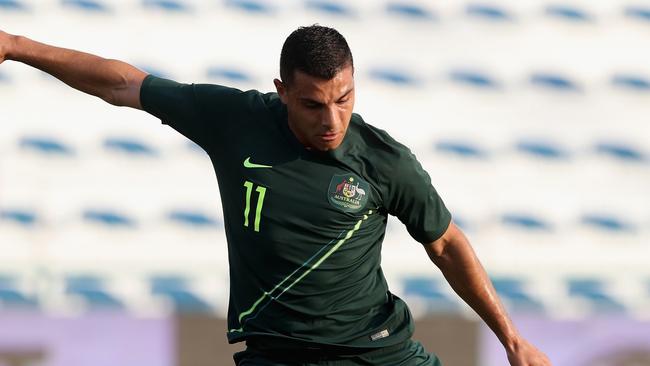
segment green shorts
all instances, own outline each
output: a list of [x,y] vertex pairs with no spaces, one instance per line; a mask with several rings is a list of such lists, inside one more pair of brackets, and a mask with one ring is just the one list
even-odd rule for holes
[[353,366],[357,365],[392,366],[442,366],[436,355],[426,352],[420,342],[409,340],[396,345],[375,349],[352,355],[331,355],[300,351],[275,352],[271,353],[257,350],[248,346],[246,350],[234,354],[235,365],[240,366]]

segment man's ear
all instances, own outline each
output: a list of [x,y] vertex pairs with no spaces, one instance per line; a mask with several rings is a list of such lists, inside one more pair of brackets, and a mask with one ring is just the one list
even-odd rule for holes
[[276,78],[273,81],[276,88],[276,90],[281,100],[284,104],[287,104],[287,92],[285,84],[280,80]]

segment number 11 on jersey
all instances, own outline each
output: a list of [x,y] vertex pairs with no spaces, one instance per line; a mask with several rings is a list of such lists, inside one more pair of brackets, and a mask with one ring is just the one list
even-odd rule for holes
[[[258,197],[256,207],[254,223],[254,231],[259,232],[261,216],[261,213],[264,201],[266,190],[266,188],[261,186],[257,186],[255,190],[258,194]],[[249,181],[245,181],[243,185],[246,189],[245,207],[244,214],[244,226],[248,227],[249,225],[250,203],[254,184]]]

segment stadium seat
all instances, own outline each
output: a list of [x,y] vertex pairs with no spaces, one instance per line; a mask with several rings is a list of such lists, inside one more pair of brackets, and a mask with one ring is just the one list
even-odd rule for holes
[[496,277],[491,279],[495,289],[500,296],[513,311],[520,312],[543,312],[544,309],[543,305],[525,290],[525,283],[522,279],[507,277]]
[[28,6],[24,3],[20,1],[14,0],[0,0],[0,11],[4,10],[19,11],[24,11],[28,10]]
[[209,216],[201,212],[196,211],[180,210],[174,210],[169,213],[167,217],[171,221],[181,225],[196,228],[219,228],[223,227],[223,223],[217,219]]
[[74,149],[63,142],[54,138],[38,137],[22,137],[19,142],[19,146],[23,149],[47,155],[69,156],[74,155]]
[[406,297],[416,297],[426,302],[429,311],[443,311],[456,310],[458,304],[440,289],[440,284],[438,280],[430,277],[408,277],[403,279],[403,290],[402,294]]
[[611,81],[613,85],[619,87],[627,89],[634,91],[642,92],[646,92],[650,91],[650,79],[639,75],[620,74],[612,77]]
[[248,0],[226,0],[225,4],[230,7],[250,13],[261,14],[270,14],[274,12],[274,8],[269,4],[265,2],[260,1]]
[[330,0],[325,1],[323,0],[308,0],[304,2],[307,9],[325,13],[338,16],[350,17],[355,15],[355,11],[351,8],[343,3]]
[[376,68],[370,71],[369,75],[372,79],[386,83],[398,86],[414,86],[420,84],[420,81],[414,76],[409,73],[402,70],[393,69],[385,68]]
[[437,16],[431,11],[419,5],[410,3],[400,2],[391,2],[386,5],[386,10],[388,14],[396,16],[403,17],[410,20],[432,20],[437,19]]
[[566,150],[548,141],[527,139],[519,142],[516,145],[516,150],[530,156],[545,159],[558,160],[567,159],[569,155]]
[[581,222],[585,225],[596,229],[601,230],[612,232],[630,232],[634,231],[634,225],[626,222],[622,219],[611,215],[605,214],[601,214],[592,213],[583,215]]
[[498,89],[501,85],[495,79],[484,73],[479,72],[475,71],[463,70],[457,70],[450,73],[450,79],[455,82],[460,83],[474,87],[482,89]]
[[212,307],[199,296],[190,290],[186,279],[180,276],[156,276],[151,279],[151,290],[152,294],[165,297],[173,304],[175,310],[181,312],[207,312],[212,311]]
[[553,91],[580,91],[581,89],[576,82],[564,76],[558,74],[544,73],[535,73],[530,77],[530,81],[533,85]]
[[481,4],[468,4],[465,10],[467,15],[474,17],[485,19],[493,21],[509,21],[514,19],[514,16],[504,8],[495,5]]
[[110,294],[105,288],[104,280],[101,277],[86,275],[81,276],[70,276],[65,279],[65,293],[69,295],[77,296],[83,299],[85,305],[89,307],[90,310],[101,309],[124,310],[124,303],[118,299],[115,295]]
[[107,150],[126,154],[134,156],[158,156],[158,151],[144,142],[133,138],[119,138],[113,137],[111,138],[107,138],[104,142],[104,146]]
[[207,73],[207,77],[211,79],[221,80],[227,82],[250,82],[254,80],[252,76],[240,70],[229,68],[213,66],[208,69]]
[[33,227],[39,220],[36,212],[32,211],[25,210],[11,209],[0,209],[0,222],[10,222],[25,227]]
[[589,301],[593,309],[598,312],[618,312],[625,311],[624,305],[617,301],[610,295],[606,292],[604,283],[600,279],[586,278],[571,278],[567,280],[569,295],[573,297],[581,298]]
[[545,12],[548,16],[564,20],[575,22],[588,22],[593,20],[593,16],[583,9],[568,5],[562,5],[554,4],[546,6]]
[[143,6],[147,8],[158,9],[170,12],[174,12],[181,13],[189,12],[192,10],[190,6],[182,1],[170,0],[143,0]]
[[529,214],[515,213],[507,213],[502,216],[501,221],[503,225],[511,227],[518,228],[531,231],[550,231],[554,228],[551,224],[541,218]]
[[37,298],[33,296],[24,293],[15,286],[16,279],[12,276],[4,275],[0,274],[0,308],[4,308],[33,309],[39,307],[39,302]]
[[630,162],[643,162],[647,160],[643,153],[635,148],[634,147],[615,142],[600,142],[595,145],[595,149],[596,153],[614,158],[618,160]]
[[631,18],[634,19],[647,22],[650,22],[650,7],[636,6],[627,6],[624,11],[626,16]]
[[435,150],[442,153],[449,154],[464,158],[483,159],[488,157],[488,153],[484,149],[477,145],[468,142],[447,140],[439,141],[434,145]]
[[103,210],[90,209],[83,212],[83,216],[84,220],[90,223],[104,226],[110,228],[130,228],[136,226],[136,221],[123,214],[113,211]]
[[110,12],[111,10],[107,5],[99,1],[93,0],[61,0],[62,5],[66,7],[74,8],[75,9],[89,12],[106,13]]

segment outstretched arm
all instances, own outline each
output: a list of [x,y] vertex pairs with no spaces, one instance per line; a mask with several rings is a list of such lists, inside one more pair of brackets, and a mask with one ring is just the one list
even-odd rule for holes
[[131,65],[117,60],[108,59],[82,52],[52,46],[37,42],[25,37],[9,34],[0,30],[0,64],[5,60],[18,61],[41,70],[59,79],[68,85],[85,93],[96,96],[113,105],[142,109],[139,94],[142,83],[147,74]]
[[520,335],[511,321],[483,267],[476,256],[468,240],[459,228],[452,222],[443,236],[435,241],[424,246],[431,260],[441,271],[453,289],[486,323],[494,332],[504,346],[506,350],[509,361],[512,366],[550,366],[551,364],[548,358]]

